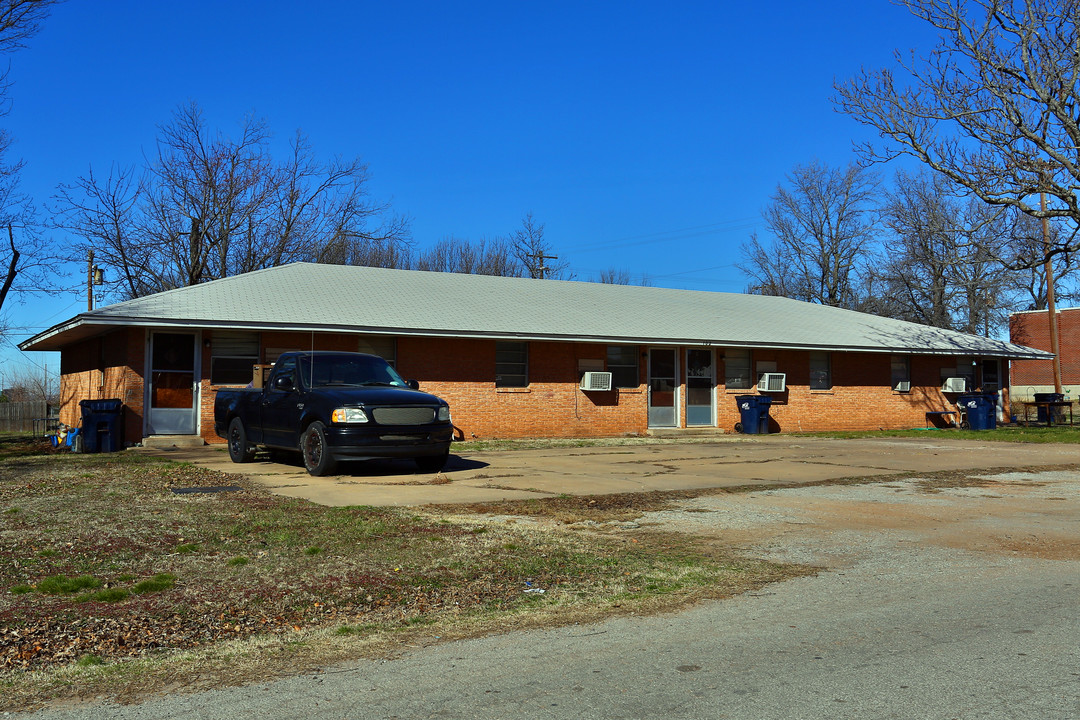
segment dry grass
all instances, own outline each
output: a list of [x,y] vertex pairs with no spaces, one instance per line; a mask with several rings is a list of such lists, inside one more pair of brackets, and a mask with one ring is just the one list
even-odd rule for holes
[[[179,688],[200,688],[248,682],[364,655],[384,655],[405,647],[516,628],[593,620],[615,613],[652,612],[755,588],[806,570],[737,558],[691,537],[636,532],[617,525],[668,500],[652,495],[552,499],[537,507],[526,503],[500,509],[519,518],[531,515],[537,522],[506,522],[485,513],[501,508],[398,509],[361,507],[331,508],[271,495],[232,475],[125,453],[85,456],[0,442],[0,688],[0,709],[26,709],[61,698],[99,695],[124,700]],[[177,494],[174,489],[230,486],[237,491]]]

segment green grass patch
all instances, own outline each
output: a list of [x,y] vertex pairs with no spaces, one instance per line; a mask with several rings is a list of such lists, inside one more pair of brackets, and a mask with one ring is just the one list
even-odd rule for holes
[[101,580],[89,575],[82,575],[75,577],[69,577],[62,575],[55,575],[44,579],[36,585],[37,592],[52,595],[74,594],[84,590],[99,588],[103,583]]
[[183,543],[176,547],[175,551],[180,554],[188,554],[196,552],[199,548],[199,545],[196,543]]
[[240,567],[248,564],[249,560],[248,558],[242,556],[238,556],[232,558],[227,561],[227,565],[231,567]]
[[104,665],[104,660],[100,657],[96,655],[83,655],[76,663],[78,667],[94,667]]
[[9,591],[11,594],[20,595],[31,593],[34,591],[33,586],[26,584],[19,584],[10,588]]
[[1064,443],[1073,444],[1080,443],[1080,426],[1056,426],[1050,427],[1009,425],[999,427],[993,430],[970,430],[947,428],[920,428],[904,430],[856,431],[804,433],[818,437],[850,439],[904,437],[925,439],[930,436],[937,437],[995,442],[1032,443]]
[[131,595],[131,591],[125,588],[114,587],[100,590],[93,593],[82,594],[75,598],[75,602],[85,602],[92,601],[96,602],[113,603],[122,601],[126,599]]
[[158,592],[173,588],[177,579],[176,576],[169,573],[159,573],[149,579],[141,581],[132,587],[133,594],[144,594],[154,592]]

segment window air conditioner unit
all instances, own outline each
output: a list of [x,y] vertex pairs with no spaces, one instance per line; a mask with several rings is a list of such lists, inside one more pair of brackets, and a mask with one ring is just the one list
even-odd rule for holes
[[786,373],[763,373],[760,378],[757,387],[758,391],[763,392],[784,392],[786,388]]
[[910,392],[911,388],[911,384],[910,381],[899,381],[894,389],[899,392]]
[[579,389],[587,391],[610,391],[612,388],[612,372],[584,372]]
[[952,377],[946,379],[942,387],[942,392],[953,393],[959,393],[966,392],[966,379],[961,377]]

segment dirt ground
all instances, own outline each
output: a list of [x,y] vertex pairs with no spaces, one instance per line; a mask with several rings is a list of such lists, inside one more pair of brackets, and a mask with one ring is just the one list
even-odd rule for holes
[[678,509],[649,513],[638,520],[644,526],[711,535],[753,556],[782,561],[815,564],[830,568],[842,568],[870,555],[874,545],[938,547],[1005,556],[1057,560],[1080,560],[1080,473],[1070,470],[1041,471],[1035,469],[991,475],[959,473],[864,484],[790,488],[708,496],[677,502]]
[[137,451],[227,472],[240,473],[275,494],[306,499],[324,505],[403,506],[433,504],[461,504],[550,498],[562,495],[598,495],[787,486],[848,478],[902,476],[918,473],[969,471],[976,469],[1080,465],[1080,444],[1030,444],[951,439],[945,432],[928,432],[925,438],[836,439],[791,435],[721,437],[704,442],[633,444],[593,447],[559,447],[507,451],[473,450],[468,443],[455,444],[447,468],[436,476],[420,474],[412,461],[371,461],[344,466],[340,476],[310,477],[299,464],[274,463],[262,457],[256,462],[240,465],[231,463],[223,446],[161,449],[142,448]]

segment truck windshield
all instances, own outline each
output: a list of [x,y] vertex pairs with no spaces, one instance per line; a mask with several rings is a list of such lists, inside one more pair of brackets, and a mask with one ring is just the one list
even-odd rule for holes
[[385,385],[389,386],[406,387],[406,383],[385,360],[372,356],[318,356],[300,358],[300,368],[303,382],[310,387]]

